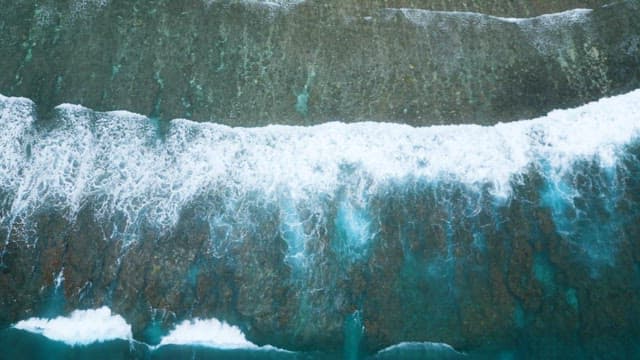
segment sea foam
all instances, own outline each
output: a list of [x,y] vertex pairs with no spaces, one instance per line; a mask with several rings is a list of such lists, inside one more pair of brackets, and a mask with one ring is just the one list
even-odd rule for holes
[[278,204],[314,203],[322,198],[340,196],[356,209],[363,208],[368,198],[393,182],[414,181],[461,183],[472,189],[488,186],[495,198],[504,199],[511,197],[513,183],[533,167],[544,168],[545,177],[560,178],[571,170],[576,161],[592,160],[604,167],[614,167],[626,147],[640,137],[640,89],[627,94],[603,99],[574,109],[554,111],[543,117],[491,126],[465,125],[434,126],[417,128],[401,124],[368,122],[349,124],[334,122],[310,127],[273,125],[260,128],[236,128],[210,123],[198,123],[182,119],[173,120],[164,131],[146,117],[125,112],[97,113],[79,106],[63,105],[56,108],[55,125],[52,129],[36,126],[30,101],[12,98],[0,98],[0,145],[3,156],[0,160],[0,190],[8,195],[5,199],[9,208],[1,220],[5,224],[19,218],[25,218],[42,206],[64,208],[71,217],[88,202],[95,204],[97,216],[107,219],[122,213],[131,225],[144,218],[167,230],[175,224],[182,209],[199,196],[214,192],[224,195],[226,203],[241,202],[250,192]]
[[218,320],[214,318],[212,319],[204,319],[186,320],[179,324],[165,336],[161,340],[159,346],[170,345],[194,345],[203,346],[221,349],[257,349],[258,346],[248,341],[242,331],[237,327]]
[[466,358],[465,354],[456,350],[450,345],[445,343],[429,342],[403,342],[380,350],[373,358],[381,359],[412,358],[410,359],[422,358],[431,359],[429,358],[446,359],[455,359]]
[[32,318],[18,322],[14,326],[14,328],[35,333],[40,334],[54,341],[60,341],[72,346],[81,345],[88,345],[94,343],[120,339],[129,341],[133,339],[131,327],[121,316],[112,314],[108,307],[102,307],[97,309],[83,310],[78,310],[74,311],[67,317],[60,316],[52,319],[38,318]]

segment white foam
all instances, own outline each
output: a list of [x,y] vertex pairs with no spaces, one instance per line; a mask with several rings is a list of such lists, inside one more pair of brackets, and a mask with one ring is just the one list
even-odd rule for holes
[[461,357],[465,356],[465,354],[457,351],[450,345],[445,343],[431,342],[404,342],[387,347],[379,351],[376,355],[376,357],[384,357],[389,356],[394,357],[409,356],[413,358],[417,355],[421,354],[424,356],[437,356],[438,358],[446,356],[450,359],[450,356]]
[[495,17],[490,17],[500,21],[510,22],[518,24],[532,23],[539,22],[548,26],[551,25],[577,23],[583,23],[588,19],[588,15],[594,10],[591,9],[578,8],[565,11],[548,14],[544,14],[539,16],[526,18],[517,18]]
[[[9,98],[0,95],[0,150],[2,154],[0,162],[0,192],[13,192],[19,184],[31,141],[34,118],[34,104],[30,100],[23,98]],[[0,207],[6,205],[0,203]]]
[[[261,128],[238,128],[178,119],[172,121],[166,134],[161,138],[153,122],[142,116],[125,112],[95,113],[81,107],[65,105],[59,108],[58,125],[54,130],[37,132],[33,127],[33,119],[24,102],[11,98],[0,99],[2,110],[0,133],[0,170],[0,188],[12,195],[10,212],[3,221],[27,216],[41,206],[55,206],[68,211],[71,217],[90,199],[99,199],[98,215],[107,219],[117,213],[125,216],[132,231],[142,217],[163,228],[171,227],[186,204],[202,194],[213,193],[224,194],[225,206],[240,208],[248,193],[257,193],[273,203],[308,204],[323,198],[340,196],[357,208],[364,208],[367,199],[392,182],[412,180],[458,182],[471,187],[490,185],[495,196],[503,199],[510,196],[512,182],[532,166],[549,165],[552,176],[561,176],[579,159],[594,158],[604,166],[614,166],[625,145],[638,139],[640,126],[640,89],[627,94],[601,100],[575,109],[554,111],[541,118],[489,126],[457,125],[416,128],[406,125],[386,123],[328,123],[311,127],[274,125]],[[27,144],[31,149],[31,156],[26,155]]]
[[246,340],[245,336],[239,328],[213,318],[205,320],[201,319],[190,320],[186,320],[179,324],[167,335],[162,338],[159,346],[170,345],[194,345],[210,347],[221,349],[258,349],[258,346]]
[[102,342],[120,339],[132,341],[132,332],[131,327],[120,315],[113,315],[108,307],[101,308],[92,310],[77,310],[73,312],[67,317],[58,317],[53,319],[33,318],[21,321],[14,325],[14,328],[40,334],[54,341],[60,341],[73,346],[80,345],[87,345],[98,342]]
[[69,3],[69,8],[70,16],[71,20],[76,20],[80,18],[97,16],[99,12],[108,6],[111,0],[74,0]]
[[57,275],[54,280],[55,290],[57,291],[63,283],[65,279],[64,276],[64,268],[63,266]]
[[556,13],[546,14],[534,17],[521,18],[501,17],[474,12],[452,11],[443,11],[409,8],[388,8],[384,10],[388,14],[393,14],[400,13],[410,21],[419,26],[426,26],[436,21],[447,19],[453,19],[460,22],[468,24],[472,23],[481,26],[497,22],[511,23],[524,26],[535,25],[543,27],[565,25],[575,23],[583,23],[588,19],[588,15],[594,10],[578,8]]
[[[239,2],[249,4],[254,4],[267,6],[272,7],[287,7],[291,6],[296,5],[305,1],[306,0],[238,0]],[[210,5],[215,2],[219,2],[221,0],[203,0],[206,5]]]
[[[579,43],[580,39],[574,39],[579,32],[574,31],[576,27],[582,28],[583,32],[590,33],[597,30],[591,28],[589,21],[592,9],[574,9],[562,12],[542,15],[528,18],[510,18],[493,16],[480,13],[466,12],[436,11],[419,9],[403,8],[397,9],[391,8],[384,11],[383,16],[393,16],[400,14],[417,26],[429,29],[436,28],[446,33],[455,30],[450,27],[458,24],[472,28],[472,29],[498,25],[509,25],[521,30],[526,40],[542,54],[560,62],[563,67],[569,66],[579,58],[577,54],[585,44]],[[598,57],[597,49],[591,49],[588,56]]]

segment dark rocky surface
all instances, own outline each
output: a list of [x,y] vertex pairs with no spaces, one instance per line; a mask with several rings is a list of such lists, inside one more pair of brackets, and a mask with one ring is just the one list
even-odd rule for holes
[[[616,238],[608,239],[608,246],[615,246],[616,256],[613,266],[588,260],[579,246],[563,239],[554,230],[549,210],[531,205],[540,201],[534,172],[518,190],[519,199],[497,209],[486,203],[474,219],[462,217],[468,205],[464,188],[445,189],[444,196],[455,205],[453,210],[439,203],[430,185],[417,185],[414,190],[394,189],[376,199],[371,209],[380,222],[379,233],[364,260],[348,263],[333,249],[340,233],[329,222],[326,237],[317,239],[309,271],[296,282],[283,258],[287,245],[273,228],[279,225],[278,215],[261,210],[253,229],[239,228],[249,234],[220,259],[207,251],[210,234],[197,210],[198,205],[182,214],[179,225],[170,235],[160,236],[152,231],[143,231],[139,241],[124,250],[120,242],[105,237],[110,229],[94,221],[88,206],[72,225],[50,213],[36,218],[38,243],[17,234],[12,236],[4,259],[6,267],[0,277],[3,323],[41,314],[50,306],[53,276],[64,265],[64,310],[108,305],[132,323],[137,337],[145,340],[145,330],[153,323],[164,328],[184,318],[215,316],[240,325],[252,341],[300,350],[334,350],[343,346],[343,320],[358,308],[362,311],[366,332],[364,349],[369,352],[402,341],[440,341],[465,351],[481,349],[516,349],[520,355],[555,357],[565,353],[604,354],[613,347],[622,353],[637,355],[640,282],[638,240],[640,217],[637,212],[622,215]],[[640,187],[635,178],[625,190],[637,194]],[[483,247],[474,242],[481,236],[487,239]],[[638,199],[628,199],[636,209],[640,206]]]
[[[602,8],[608,1],[310,1],[284,6],[252,2],[190,0],[142,2],[122,1],[1,1],[0,32],[0,94],[32,98],[44,111],[67,101],[100,110],[122,109],[165,119],[180,117],[251,127],[270,123],[309,124],[335,120],[351,121],[366,120],[400,122],[418,125],[449,123],[493,123],[533,117],[553,109],[574,106],[604,96],[625,92],[639,86],[640,55],[638,18],[640,10],[637,0],[626,0]],[[420,9],[470,11],[510,17],[534,16],[576,7],[595,8],[591,13],[545,16],[517,23],[479,14],[426,13]]]

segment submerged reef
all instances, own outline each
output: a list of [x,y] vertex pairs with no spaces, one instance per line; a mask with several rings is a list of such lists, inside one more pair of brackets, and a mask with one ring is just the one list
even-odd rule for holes
[[32,98],[45,112],[61,103],[76,103],[101,111],[124,109],[159,119],[188,118],[240,126],[259,126],[273,123],[306,125],[333,121],[388,121],[419,125],[466,123],[490,124],[540,116],[553,109],[575,106],[606,96],[624,93],[640,86],[639,2],[628,0],[604,6],[607,1],[292,1],[286,2],[232,1],[33,1],[1,1],[3,13],[0,23],[0,94]]

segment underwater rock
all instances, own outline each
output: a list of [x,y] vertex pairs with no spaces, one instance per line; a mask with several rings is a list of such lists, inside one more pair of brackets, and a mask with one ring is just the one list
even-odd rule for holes
[[[257,126],[276,123],[309,125],[330,121],[389,121],[418,125],[462,123],[489,124],[539,116],[553,109],[576,106],[601,97],[623,93],[640,86],[639,7],[637,1],[627,0],[604,6],[609,1],[401,1],[313,1],[276,3],[248,1],[161,1],[142,3],[123,1],[20,1],[2,1],[3,14],[0,24],[0,93],[31,98],[46,112],[59,103],[76,103],[102,111],[124,109],[164,120],[178,117],[243,126]],[[575,5],[594,9],[571,10]],[[487,13],[454,12],[449,10]]]

